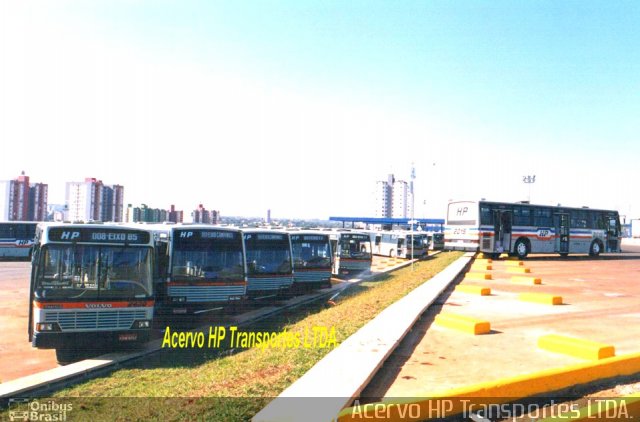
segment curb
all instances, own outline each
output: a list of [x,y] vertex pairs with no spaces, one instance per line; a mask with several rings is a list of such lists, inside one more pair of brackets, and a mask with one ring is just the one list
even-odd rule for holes
[[[400,343],[416,321],[441,293],[449,287],[465,269],[473,257],[474,253],[467,253],[452,263],[442,271],[384,310],[333,350],[253,417],[252,421],[286,421],[309,420],[327,421],[335,419],[340,411],[351,403],[367,385],[388,357]],[[291,398],[306,398],[313,397],[321,399],[314,402],[322,404],[315,406],[301,403],[297,407]]]
[[[613,357],[597,361],[577,364],[491,381],[438,392],[428,392],[421,395],[424,399],[416,400],[390,400],[344,409],[339,416],[338,421],[357,420],[374,417],[374,413],[383,408],[387,421],[415,420],[426,420],[453,416],[462,413],[473,404],[500,404],[512,402],[525,398],[553,393],[572,387],[612,378],[640,373],[640,352],[617,357]],[[420,407],[419,417],[413,419],[399,413],[403,405],[409,403]],[[447,412],[435,415],[434,409],[440,409]],[[447,403],[446,409],[442,405],[443,401]]]

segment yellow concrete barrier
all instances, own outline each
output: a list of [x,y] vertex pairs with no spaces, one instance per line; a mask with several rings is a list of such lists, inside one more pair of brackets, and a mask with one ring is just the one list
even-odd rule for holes
[[489,333],[491,329],[488,321],[479,320],[475,318],[456,314],[446,313],[440,313],[435,318],[435,324],[439,326],[453,329],[467,333],[476,335]]
[[505,260],[505,265],[509,267],[513,267],[524,266],[524,262],[522,261],[515,261],[507,260],[506,262]]
[[[623,376],[628,376],[640,372],[640,352],[627,355],[601,360],[582,363],[474,384],[448,390],[419,393],[420,399],[389,399],[379,402],[345,408],[337,417],[340,422],[355,420],[361,421],[365,418],[374,418],[377,413],[384,412],[385,421],[414,421],[440,419],[457,415],[469,409],[471,404],[478,406],[483,405],[508,403],[518,399],[560,391],[573,386]],[[407,414],[407,404],[420,406],[411,416]]]
[[519,300],[527,302],[537,303],[551,305],[562,305],[563,301],[562,297],[550,294],[540,293],[521,293],[518,297]]
[[526,267],[508,267],[507,270],[508,273],[531,273],[531,272],[530,268]]
[[583,339],[569,337],[553,334],[541,336],[538,340],[538,347],[544,350],[567,355],[584,359],[597,360],[614,357],[615,355],[615,350],[614,346]]
[[472,285],[468,285],[462,284],[464,285],[460,285],[456,286],[455,291],[472,294],[477,294],[482,296],[486,296],[491,294],[491,289],[488,287]]
[[493,276],[489,273],[473,272],[469,272],[465,274],[465,279],[474,280],[491,280]]
[[526,276],[512,276],[510,281],[517,283],[526,283],[530,284],[539,285],[541,284],[541,278],[530,277]]

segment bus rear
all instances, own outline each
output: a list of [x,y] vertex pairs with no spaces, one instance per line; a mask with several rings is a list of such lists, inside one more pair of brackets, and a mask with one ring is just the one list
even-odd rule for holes
[[247,265],[247,294],[250,299],[264,299],[271,298],[288,293],[293,283],[293,267],[290,237],[288,233],[265,229],[245,229],[243,233]]
[[478,203],[471,201],[460,201],[458,202],[452,202],[448,204],[447,215],[447,219],[444,236],[444,249],[449,250],[477,251],[479,247],[479,236]]
[[246,269],[242,234],[239,229],[210,226],[181,226],[169,228],[169,262],[164,280],[159,284],[159,311],[163,313],[176,314],[200,314],[219,310],[246,297]]
[[154,306],[153,277],[154,253],[150,233],[146,231],[114,226],[94,225],[44,224],[38,228],[33,255],[30,295],[29,338],[35,348],[55,348],[59,361],[64,363],[79,359],[83,354],[100,352],[118,345],[142,343],[149,339]]
[[294,280],[294,286],[299,287],[308,287],[315,288],[331,285],[332,254],[330,241],[328,233],[318,232],[299,232],[290,234],[293,254]]

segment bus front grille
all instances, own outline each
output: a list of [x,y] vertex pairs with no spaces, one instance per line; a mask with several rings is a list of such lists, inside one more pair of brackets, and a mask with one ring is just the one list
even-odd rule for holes
[[130,329],[134,321],[140,319],[148,319],[146,310],[142,309],[138,310],[112,310],[90,311],[58,311],[45,313],[45,322],[57,322],[63,331],[82,330],[94,329],[105,330]]
[[296,283],[304,283],[321,282],[330,279],[331,275],[331,270],[319,270],[317,271],[300,271],[294,273],[294,279]]
[[178,296],[186,297],[186,302],[228,302],[230,296],[245,296],[246,290],[244,285],[231,285],[227,286],[221,285],[223,286],[169,286],[168,291],[168,295],[173,297]]
[[282,288],[286,288],[292,285],[293,281],[293,276],[289,277],[249,277],[248,279],[247,290],[277,290]]

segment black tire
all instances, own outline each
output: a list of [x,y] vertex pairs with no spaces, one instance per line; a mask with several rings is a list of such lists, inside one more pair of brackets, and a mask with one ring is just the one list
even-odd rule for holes
[[568,256],[570,254],[568,253],[560,253],[560,256],[564,258]]
[[529,247],[528,243],[524,240],[522,239],[518,239],[515,244],[514,251],[516,255],[519,259],[522,259],[526,258],[529,252]]
[[56,358],[57,362],[61,365],[66,365],[77,361],[81,358],[78,352],[75,348],[65,347],[56,349]]
[[595,257],[599,256],[602,250],[602,246],[600,242],[598,240],[594,240],[591,244],[589,252],[589,255]]

